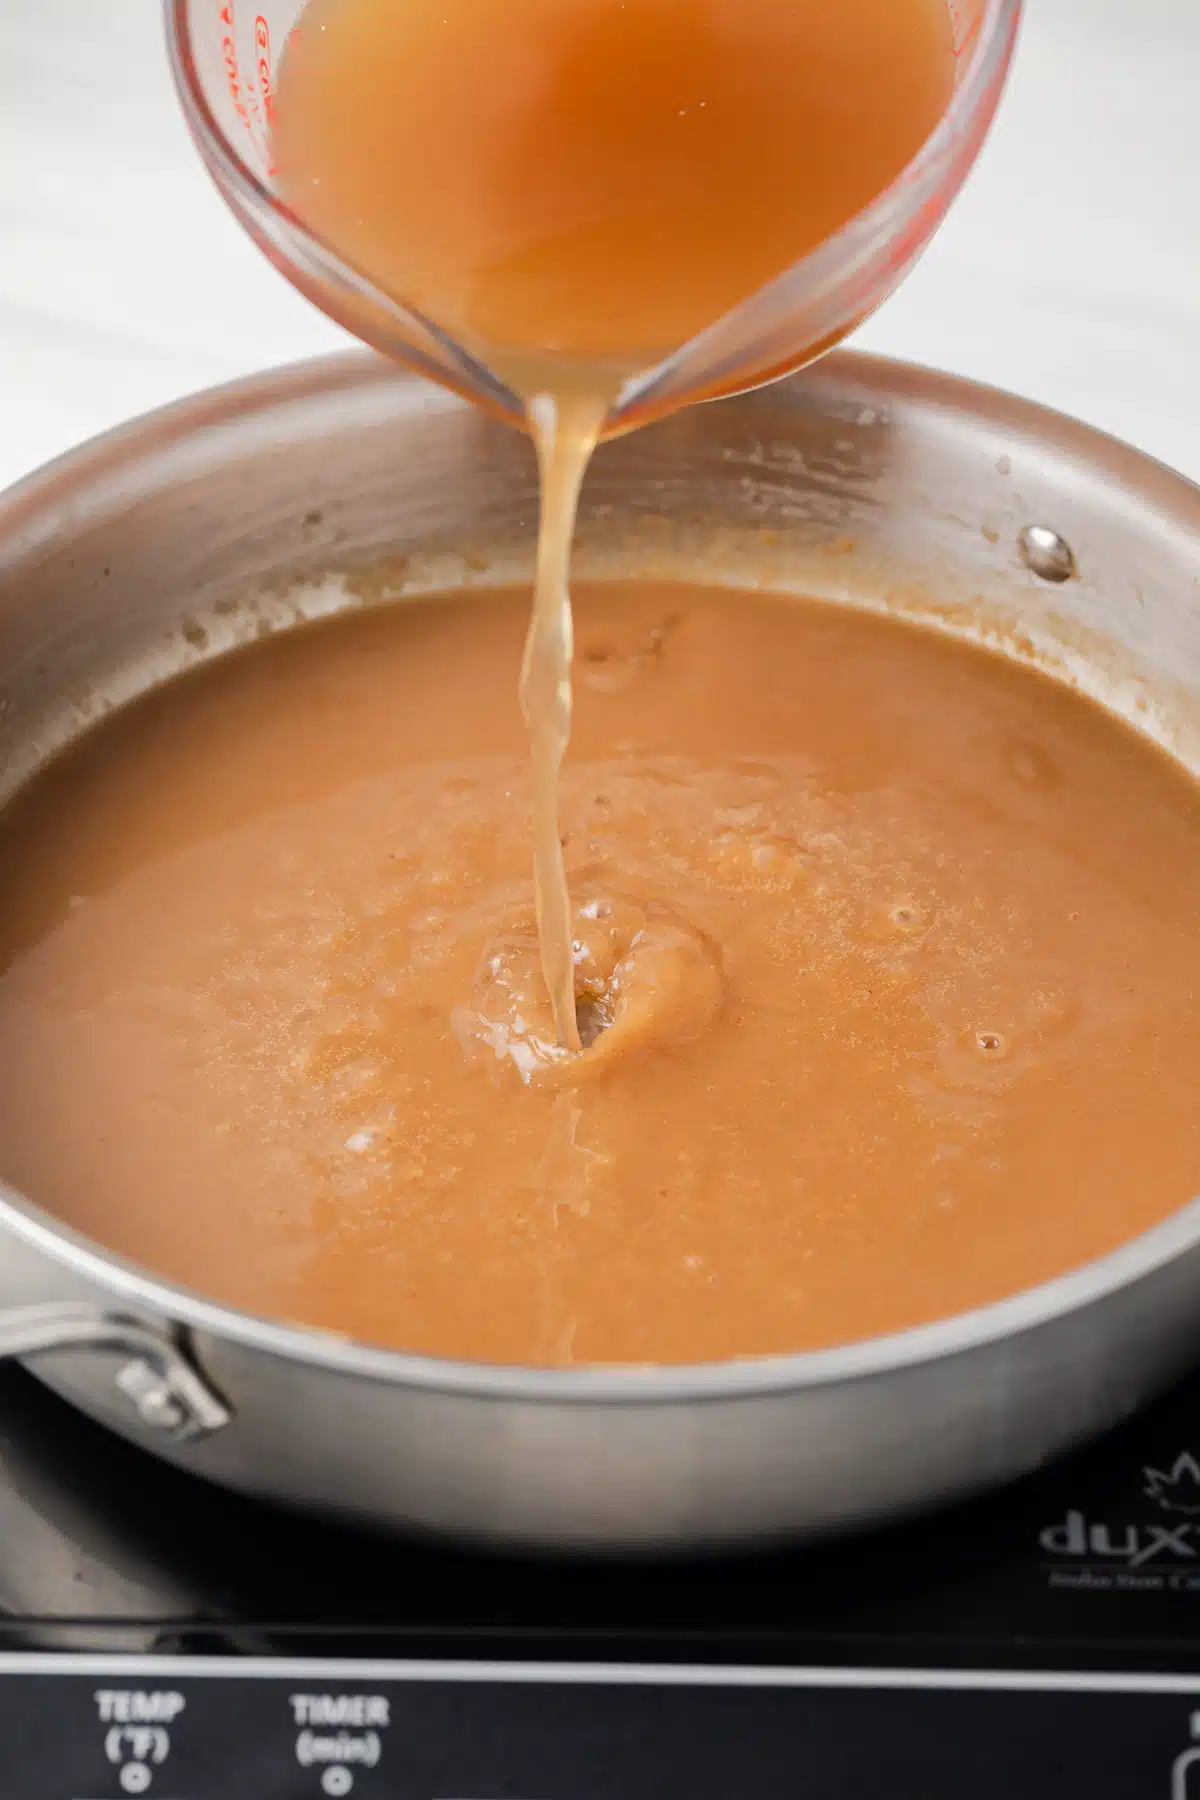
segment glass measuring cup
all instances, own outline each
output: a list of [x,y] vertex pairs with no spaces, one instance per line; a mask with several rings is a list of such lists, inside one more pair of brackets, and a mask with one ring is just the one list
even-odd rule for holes
[[[955,40],[955,86],[949,109],[915,158],[889,188],[831,238],[658,364],[631,376],[617,395],[603,435],[630,428],[688,403],[740,391],[805,365],[846,336],[892,292],[925,248],[971,168],[996,110],[1014,45],[1022,0],[947,0]],[[190,130],[220,191],[242,224],[279,270],[325,313],[376,348],[516,423],[525,423],[525,406],[479,355],[415,310],[377,287],[306,226],[276,192],[271,150],[272,99],[279,56],[303,17],[303,0],[164,0],[171,62]]]

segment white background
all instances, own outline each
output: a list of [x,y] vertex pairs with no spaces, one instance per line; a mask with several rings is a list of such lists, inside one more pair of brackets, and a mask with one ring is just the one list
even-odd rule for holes
[[[1200,0],[1028,0],[1024,34],[1008,96],[984,157],[940,237],[906,287],[859,337],[873,349],[955,370],[1031,395],[1119,434],[1200,480]],[[165,65],[157,0],[0,0],[0,486],[96,431],[192,389],[345,342],[253,251],[212,190],[185,135]]]

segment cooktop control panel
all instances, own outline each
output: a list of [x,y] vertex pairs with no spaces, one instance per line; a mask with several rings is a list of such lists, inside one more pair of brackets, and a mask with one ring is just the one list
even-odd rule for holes
[[1194,1677],[491,1663],[454,1664],[180,1658],[104,1658],[25,1655],[0,1656],[0,1775],[4,1794],[31,1800],[387,1800],[885,1800],[1076,1800],[1200,1800],[1200,1679]]

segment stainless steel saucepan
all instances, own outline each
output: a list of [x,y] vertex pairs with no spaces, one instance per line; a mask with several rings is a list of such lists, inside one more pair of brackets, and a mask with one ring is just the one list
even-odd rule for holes
[[[534,1371],[460,1364],[386,1352],[327,1334],[239,1314],[122,1261],[10,1190],[0,1189],[0,1348],[107,1425],[199,1475],[257,1495],[396,1528],[423,1528],[501,1544],[601,1550],[689,1549],[828,1532],[903,1513],[1020,1474],[1121,1418],[1200,1353],[1200,1200],[1111,1256],[1003,1303],[900,1335],[821,1353],[661,1371]],[[1020,401],[911,368],[840,354],[798,379],[683,416],[601,450],[586,492],[576,565],[580,574],[656,573],[799,591],[912,614],[1039,662],[1132,719],[1188,765],[1200,769],[1200,491],[1125,447]],[[382,363],[357,355],[283,371],[183,403],[75,452],[0,500],[0,798],[108,708],[207,656],[322,611],[528,575],[536,511],[535,464],[524,439]]]

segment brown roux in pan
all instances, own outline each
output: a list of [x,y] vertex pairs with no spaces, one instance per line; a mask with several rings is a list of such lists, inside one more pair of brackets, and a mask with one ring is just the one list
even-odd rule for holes
[[834,607],[738,593],[633,585],[579,590],[575,727],[561,795],[585,1054],[558,1053],[538,969],[530,880],[529,759],[512,683],[529,610],[525,592],[447,599],[345,618],[255,646],[167,686],[105,723],[31,784],[0,820],[0,1173],[52,1212],[123,1255],[218,1299],[411,1350],[513,1363],[675,1362],[798,1350],[895,1330],[1002,1297],[1115,1248],[1200,1190],[1197,1024],[1200,1013],[1200,808],[1195,787],[1167,758],[1091,704],[1016,664],[902,624]]

